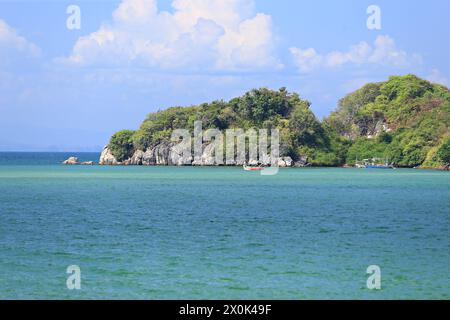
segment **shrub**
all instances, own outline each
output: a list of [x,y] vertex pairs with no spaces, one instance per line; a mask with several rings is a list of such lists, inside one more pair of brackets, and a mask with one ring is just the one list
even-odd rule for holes
[[111,138],[109,143],[109,147],[111,152],[118,161],[121,161],[125,160],[132,155],[134,151],[133,138],[134,131],[130,130],[123,130],[114,134]]
[[437,152],[437,156],[439,160],[443,162],[445,164],[450,164],[450,136],[445,138],[443,142],[439,148]]

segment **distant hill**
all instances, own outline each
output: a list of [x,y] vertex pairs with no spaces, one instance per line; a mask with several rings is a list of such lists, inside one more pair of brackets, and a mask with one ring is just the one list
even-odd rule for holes
[[[290,93],[284,88],[273,90],[262,88],[252,90],[239,97],[226,101],[221,100],[188,107],[173,107],[149,114],[137,131],[123,130],[113,135],[109,143],[108,147],[113,156],[120,162],[132,157],[136,151],[145,151],[160,146],[167,146],[173,129],[187,129],[193,131],[194,121],[202,120],[203,129],[216,128],[223,130],[231,128],[240,128],[246,130],[252,128],[258,129],[263,128],[267,129],[276,128],[280,129],[280,155],[291,157],[294,162],[308,156],[308,163],[316,165],[324,165],[335,166],[345,162],[344,154],[340,154],[335,142],[326,131],[310,109],[310,103],[302,98],[296,93]],[[135,165],[135,160],[130,163]]]
[[266,88],[254,89],[239,97],[226,101],[220,100],[188,107],[175,107],[149,114],[138,130],[123,130],[113,135],[102,156],[109,159],[106,164],[116,163],[135,164],[170,164],[170,161],[142,161],[145,152],[150,152],[149,157],[158,158],[158,150],[170,148],[170,137],[173,129],[186,129],[193,130],[194,121],[201,120],[204,129],[213,128],[224,130],[231,128],[280,129],[280,155],[293,158],[293,163],[300,160],[316,166],[339,166],[346,163],[353,164],[358,159],[377,157],[387,158],[397,166],[408,167],[420,166],[437,168],[450,163],[449,156],[450,90],[442,85],[432,84],[413,75],[391,77],[388,81],[379,83],[370,83],[340,100],[337,109],[321,123],[310,109],[310,102],[300,98],[299,94],[289,92],[284,88],[272,90]]
[[376,157],[387,158],[397,166],[406,167],[422,166],[427,167],[439,167],[449,163],[450,115],[450,93],[449,89],[441,85],[431,83],[412,75],[394,76],[385,82],[367,84],[360,89],[348,95],[339,101],[338,108],[323,122],[338,134],[352,142],[346,156],[348,164],[352,164],[357,159]]

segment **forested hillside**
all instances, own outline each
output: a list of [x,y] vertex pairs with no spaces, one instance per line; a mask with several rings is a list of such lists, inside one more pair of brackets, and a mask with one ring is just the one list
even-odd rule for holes
[[215,128],[222,130],[232,128],[279,129],[281,142],[280,151],[282,156],[290,156],[294,161],[306,156],[310,165],[321,166],[337,166],[354,163],[356,159],[371,158],[375,157],[387,159],[395,165],[402,167],[440,167],[449,163],[450,135],[449,131],[450,115],[450,92],[448,88],[421,79],[413,75],[391,77],[388,81],[379,83],[370,83],[341,99],[335,111],[323,121],[319,121],[310,109],[310,102],[300,98],[299,94],[288,92],[285,87],[275,91],[264,88],[252,90],[239,97],[226,101],[220,100],[188,107],[175,107],[149,114],[138,130],[124,130],[112,135],[108,148],[119,162],[128,159],[138,150],[144,151],[159,144],[169,142],[173,129],[186,129],[193,130],[194,121],[201,120],[204,129]]
[[352,143],[346,155],[347,163],[352,164],[357,159],[376,157],[386,158],[397,166],[406,167],[424,166],[429,167],[438,167],[449,163],[449,154],[450,90],[442,85],[432,84],[413,75],[391,77],[387,82],[368,84],[340,100],[337,110],[330,115],[324,122],[340,135],[347,138]]

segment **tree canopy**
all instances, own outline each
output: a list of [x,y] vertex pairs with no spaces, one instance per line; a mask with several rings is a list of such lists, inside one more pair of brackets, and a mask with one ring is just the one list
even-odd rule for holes
[[420,165],[434,167],[449,163],[449,155],[450,91],[447,87],[429,82],[412,75],[390,77],[386,82],[370,83],[344,97],[339,101],[336,111],[332,112],[324,121],[319,121],[311,110],[309,101],[300,98],[299,94],[290,92],[284,87],[277,90],[271,90],[266,88],[254,89],[229,101],[220,100],[187,107],[177,106],[149,114],[137,131],[123,130],[113,135],[109,143],[113,155],[120,161],[131,156],[135,150],[145,150],[163,142],[169,141],[172,131],[176,129],[184,129],[193,130],[194,121],[202,121],[203,129],[216,128],[223,130],[231,128],[254,129],[267,129],[276,128],[280,130],[282,156],[290,156],[295,160],[306,155],[312,165],[325,166],[337,166],[346,163],[353,164],[356,158],[387,158],[397,166],[411,167]]

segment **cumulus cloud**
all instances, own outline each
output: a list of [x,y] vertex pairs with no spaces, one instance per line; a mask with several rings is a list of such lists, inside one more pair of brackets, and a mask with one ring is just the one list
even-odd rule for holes
[[421,57],[416,54],[409,54],[397,48],[394,39],[386,35],[377,37],[372,46],[364,41],[350,47],[348,51],[343,52],[339,51],[335,51],[324,54],[317,53],[315,49],[311,48],[306,49],[302,49],[295,47],[289,48],[295,64],[301,73],[308,73],[319,67],[336,68],[347,64],[356,65],[377,65],[397,67],[407,67],[417,63],[421,63]]
[[3,20],[0,19],[0,64],[5,64],[10,62],[16,58],[18,54],[19,55],[32,58],[40,55],[40,48],[23,37],[19,35],[16,31]]
[[431,82],[441,84],[447,86],[449,86],[449,79],[442,73],[437,69],[433,69],[432,68],[431,73],[425,78]]
[[148,67],[167,70],[179,68],[203,71],[238,71],[280,68],[281,66],[274,54],[274,39],[271,16],[261,13],[254,13],[253,0],[172,0],[173,12],[158,11],[157,0],[123,0],[113,13],[111,22],[100,27],[97,31],[78,39],[70,56],[58,60],[66,63],[82,66],[125,66]]

